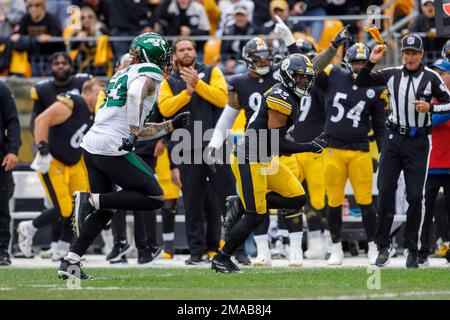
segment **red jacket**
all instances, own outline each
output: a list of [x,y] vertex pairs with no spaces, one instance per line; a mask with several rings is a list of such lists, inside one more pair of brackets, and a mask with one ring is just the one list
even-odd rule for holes
[[432,150],[431,152],[429,168],[450,168],[450,120],[443,123],[432,127]]

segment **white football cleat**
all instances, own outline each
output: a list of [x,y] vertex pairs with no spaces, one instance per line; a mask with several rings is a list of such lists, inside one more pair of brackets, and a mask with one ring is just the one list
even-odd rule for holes
[[275,245],[275,247],[271,250],[271,254],[272,258],[277,259],[284,259],[288,257],[288,252],[285,247],[285,246],[281,240],[276,240]]
[[370,241],[372,242],[368,242],[368,253],[367,253],[370,266],[371,265],[375,265],[377,257],[378,257],[378,250],[377,246],[374,241]]
[[308,248],[305,252],[305,255],[304,253],[306,259],[325,259],[325,253],[321,236],[321,231],[313,231],[308,233],[308,237],[307,240],[308,244]]
[[252,266],[257,267],[271,267],[272,265],[272,261],[270,251],[269,252],[258,254],[256,258],[252,261]]
[[32,248],[33,242],[33,238],[37,230],[32,224],[32,220],[27,220],[29,221],[24,221],[19,223],[17,228],[18,236],[18,245],[20,250],[24,255],[26,257],[32,257],[33,255]]
[[328,265],[341,265],[343,261],[344,257],[344,253],[342,249],[342,243],[340,242],[336,243],[333,243],[331,247],[331,253],[330,257],[327,261]]

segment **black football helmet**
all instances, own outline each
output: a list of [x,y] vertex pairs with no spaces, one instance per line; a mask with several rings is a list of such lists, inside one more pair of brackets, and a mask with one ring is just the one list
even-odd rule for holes
[[279,72],[280,77],[283,84],[284,85],[292,90],[296,95],[300,97],[305,96],[309,96],[314,85],[316,74],[313,65],[310,60],[307,56],[300,54],[296,53],[290,55],[283,60],[280,67]]
[[344,64],[352,74],[355,74],[355,70],[354,72],[352,65],[352,62],[357,61],[366,61],[369,59],[370,55],[370,48],[364,44],[362,43],[355,43],[349,48],[347,50],[346,54],[344,58]]
[[442,58],[448,61],[450,61],[450,40],[448,40],[443,47],[442,50],[441,54]]
[[[248,69],[257,73],[257,74],[264,75],[270,72],[270,69],[273,63],[273,52],[268,42],[262,38],[256,37],[248,41],[245,45],[242,50],[242,56],[245,63]],[[265,67],[257,67],[256,63],[262,60],[266,60],[270,63]]]
[[311,41],[303,39],[299,39],[296,41],[296,45],[300,52],[300,53],[305,55],[309,57],[308,58],[312,59],[313,58],[317,55],[317,51],[314,45]]

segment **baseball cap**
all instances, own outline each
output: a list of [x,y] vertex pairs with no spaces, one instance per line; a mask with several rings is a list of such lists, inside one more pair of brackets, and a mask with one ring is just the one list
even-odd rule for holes
[[233,13],[234,15],[239,13],[247,16],[248,14],[248,13],[247,9],[243,6],[236,6],[233,11]]
[[401,51],[403,51],[408,49],[416,51],[422,51],[423,49],[423,43],[422,38],[415,34],[411,34],[402,38],[402,42]]
[[287,1],[283,0],[273,0],[270,4],[270,11],[274,11],[277,8],[284,10],[288,9],[289,7]]
[[429,2],[434,3],[434,0],[421,0],[421,5],[424,5]]
[[446,60],[443,59],[439,59],[431,66],[437,68],[443,71],[445,71],[450,73],[450,62]]

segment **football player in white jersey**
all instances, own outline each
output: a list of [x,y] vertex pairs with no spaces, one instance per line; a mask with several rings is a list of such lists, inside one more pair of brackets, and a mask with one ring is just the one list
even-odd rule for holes
[[[189,112],[181,113],[171,120],[161,123],[144,123],[152,109],[157,98],[164,73],[169,73],[172,65],[172,50],[167,40],[156,33],[145,33],[135,38],[130,47],[131,65],[115,74],[111,79],[108,85],[105,99],[96,115],[94,124],[85,136],[81,145],[88,173],[91,192],[75,192],[74,197],[74,225],[77,237],[71,246],[69,254],[62,259],[58,272],[59,277],[65,279],[69,278],[90,279],[80,268],[81,257],[112,217],[116,209],[133,210],[155,210],[163,205],[163,192],[150,168],[133,150],[138,137],[145,139],[157,139],[179,128],[186,128],[189,124]],[[121,186],[121,190],[117,192],[113,185]]]

